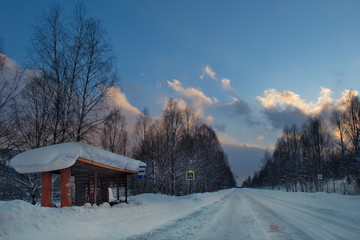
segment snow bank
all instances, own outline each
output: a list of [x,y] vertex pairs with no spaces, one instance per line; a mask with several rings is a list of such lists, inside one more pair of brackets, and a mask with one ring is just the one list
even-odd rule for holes
[[32,205],[20,200],[8,201],[0,201],[0,239],[5,240],[18,240],[26,239],[30,240],[67,239],[124,239],[153,230],[179,218],[189,215],[201,207],[207,206],[222,199],[225,195],[234,190],[225,190],[213,193],[203,193],[180,197],[169,196],[160,194],[145,194],[134,196],[129,198],[129,204],[122,203],[109,208],[109,205],[93,206],[86,204],[81,207],[47,208]]
[[84,158],[90,161],[108,166],[131,171],[138,171],[139,166],[147,166],[144,162],[109,152],[105,150],[84,143],[72,142],[58,144],[30,150],[17,155],[11,160],[10,165],[17,171],[21,173],[28,173],[50,171],[63,169],[74,165],[78,157]]

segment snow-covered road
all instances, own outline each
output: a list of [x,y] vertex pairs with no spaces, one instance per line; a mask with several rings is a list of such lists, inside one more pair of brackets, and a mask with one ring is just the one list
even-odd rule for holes
[[[289,193],[243,189],[239,189],[229,193],[222,200],[211,205],[204,207],[189,215],[160,228],[154,230],[150,232],[131,239],[247,239],[322,239],[326,240],[335,239],[339,240],[344,239],[351,239],[356,240],[360,239],[360,212],[351,214],[347,211],[341,211],[352,206],[336,206],[333,201],[323,202],[321,196],[327,198],[331,196],[336,197],[345,197],[336,195],[320,194]],[[298,198],[294,197],[290,199],[291,194],[300,196]],[[359,203],[353,211],[359,211]],[[313,201],[303,201],[306,197]],[[339,204],[345,203],[341,200]]]
[[341,239],[360,240],[360,197],[320,193],[289,193],[277,191],[270,191],[246,189],[231,189],[212,193],[195,194],[179,197],[174,197],[157,194],[145,194],[132,197],[129,205],[123,204],[109,208],[105,206],[87,208],[83,207],[72,207],[60,209],[52,208],[43,208],[20,201],[0,202],[0,239],[47,239],[169,239],[303,239]]
[[313,201],[303,201],[295,198],[289,199],[288,197],[284,198],[287,194],[281,193],[278,195],[267,192],[255,191],[244,191],[238,193],[241,195],[240,199],[244,199],[245,204],[243,208],[249,210],[247,214],[254,222],[251,226],[257,225],[260,227],[250,231],[249,230],[250,238],[258,239],[258,237],[263,236],[263,239],[322,239],[326,240],[335,239],[339,240],[344,239],[360,239],[360,231],[359,212],[355,214],[355,218],[351,218],[347,213],[341,211],[342,206],[337,207],[332,204],[329,205],[325,202],[321,203],[321,199],[316,199],[316,196],[306,195],[311,200],[314,196]]

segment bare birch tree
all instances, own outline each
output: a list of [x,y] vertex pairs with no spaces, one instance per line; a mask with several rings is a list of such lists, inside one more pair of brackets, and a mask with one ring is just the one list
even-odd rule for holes
[[[93,135],[94,131],[98,131],[101,124],[110,117],[104,109],[108,90],[117,83],[118,76],[114,65],[115,61],[110,43],[106,38],[106,34],[100,22],[88,16],[85,8],[82,4],[78,4],[70,17],[65,16],[60,5],[54,5],[44,10],[33,30],[30,57],[30,67],[33,72],[21,92],[21,96],[16,99],[16,104],[13,108],[13,118],[16,122],[13,126],[16,130],[16,138],[11,143],[21,150],[25,150],[70,141],[92,141],[89,136]],[[32,175],[32,182],[36,181],[36,175]],[[125,150],[121,151],[126,154]]]
[[126,121],[124,117],[121,113],[120,109],[113,109],[110,113],[108,118],[104,122],[102,131],[101,136],[101,142],[102,148],[115,153],[121,154],[127,156],[127,148],[128,134],[126,130]]

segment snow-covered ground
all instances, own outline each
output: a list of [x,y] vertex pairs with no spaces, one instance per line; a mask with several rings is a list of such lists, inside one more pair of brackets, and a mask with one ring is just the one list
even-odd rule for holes
[[5,202],[0,200],[0,239],[34,239],[38,240],[61,239],[327,239],[351,239],[356,240],[360,239],[360,197],[320,193],[290,193],[274,191],[243,189],[231,189],[212,193],[194,194],[181,197],[174,197],[157,194],[144,194],[130,198],[130,204],[121,204],[111,207],[106,204],[96,207],[91,207],[45,208],[34,206],[19,200]]

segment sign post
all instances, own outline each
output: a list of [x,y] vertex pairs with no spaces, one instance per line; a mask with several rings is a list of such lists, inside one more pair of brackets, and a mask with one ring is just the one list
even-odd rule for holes
[[190,170],[186,172],[186,180],[189,181],[190,189],[190,195],[192,192],[191,183],[194,179],[195,181],[195,172]]
[[322,192],[323,190],[323,174],[317,174],[318,189],[318,190]]
[[317,181],[319,182],[323,182],[323,174],[317,174]]

